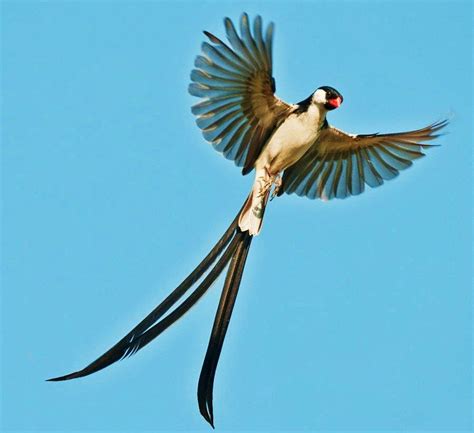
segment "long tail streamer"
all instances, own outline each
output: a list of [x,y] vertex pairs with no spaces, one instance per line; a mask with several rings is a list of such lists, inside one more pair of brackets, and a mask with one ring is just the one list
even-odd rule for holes
[[[242,232],[238,226],[239,212],[225,233],[202,261],[169,296],[124,337],[101,356],[81,370],[62,376],[49,379],[47,381],[63,381],[86,376],[101,370],[122,359],[133,355],[144,347],[184,315],[207,291],[223,272],[230,262],[220,299],[198,385],[198,402],[200,411],[203,417],[214,427],[213,406],[213,385],[218,362],[233,309],[240,284],[248,252],[253,237],[246,232]],[[182,297],[197,284],[196,288],[179,303]]]

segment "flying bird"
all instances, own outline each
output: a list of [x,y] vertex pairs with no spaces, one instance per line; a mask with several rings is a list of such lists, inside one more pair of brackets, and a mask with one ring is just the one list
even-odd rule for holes
[[351,134],[336,128],[328,123],[327,114],[343,104],[343,95],[334,88],[326,85],[318,88],[307,98],[296,104],[287,103],[275,95],[275,82],[272,71],[272,46],[274,27],[272,22],[264,30],[261,17],[257,15],[251,26],[248,15],[241,15],[239,33],[229,18],[223,19],[228,43],[204,30],[208,40],[202,44],[201,54],[196,57],[188,92],[201,99],[192,109],[204,137],[216,149],[242,169],[242,174],[256,173],[253,186],[241,209],[222,237],[203,260],[165,300],[114,346],[82,370],[48,380],[60,381],[87,376],[139,351],[185,314],[206,292],[214,281],[227,269],[226,275],[198,385],[198,401],[200,413],[214,428],[213,401],[213,387],[216,370],[252,240],[260,232],[265,211],[270,199],[286,193],[327,200],[344,198],[362,193],[366,186],[376,187],[397,176],[400,171],[412,165],[412,161],[425,155],[422,150],[432,146],[427,143],[439,136],[437,132],[447,125],[447,120],[439,121],[419,129],[396,133]]

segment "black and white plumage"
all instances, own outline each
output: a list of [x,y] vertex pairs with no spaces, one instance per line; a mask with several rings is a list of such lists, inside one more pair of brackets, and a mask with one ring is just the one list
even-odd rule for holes
[[361,194],[366,186],[375,187],[392,178],[423,155],[423,151],[448,122],[441,121],[413,131],[384,134],[348,134],[330,125],[326,118],[328,112],[339,107],[343,101],[342,95],[331,86],[321,86],[307,98],[296,104],[289,104],[275,96],[275,81],[272,74],[272,53],[273,23],[264,30],[261,19],[258,15],[251,26],[247,15],[243,14],[240,21],[240,35],[228,17],[224,21],[228,44],[208,32],[204,32],[209,41],[202,44],[202,53],[197,56],[191,76],[190,93],[202,100],[191,108],[205,138],[217,150],[241,168],[244,175],[255,169],[255,183],[241,210],[222,237],[198,266],[173,292],[130,332],[109,350],[82,370],[49,380],[60,381],[87,376],[139,351],[185,314],[206,292],[214,281],[227,269],[227,274],[198,384],[198,401],[201,414],[213,427],[213,386],[216,369],[253,236],[259,233],[272,187],[274,197],[285,193],[327,200]]
[[399,133],[354,135],[346,133],[328,124],[326,117],[327,112],[339,107],[344,98],[333,87],[323,86],[298,104],[289,104],[275,96],[275,80],[272,75],[272,46],[273,24],[268,25],[264,35],[261,18],[257,16],[253,23],[253,35],[247,14],[243,14],[240,23],[240,37],[229,18],[224,19],[226,33],[230,46],[212,34],[205,32],[210,42],[203,42],[201,55],[197,57],[191,77],[190,93],[202,99],[192,110],[205,138],[228,159],[232,159],[246,174],[255,169],[255,184],[239,219],[239,227],[253,235],[259,234],[270,186],[278,180],[276,194],[289,193],[326,200],[360,194],[367,185],[375,187],[398,175],[399,171],[410,166],[414,160],[423,156],[422,150],[431,146],[426,143],[437,137],[435,133],[447,125],[445,120],[417,130]]

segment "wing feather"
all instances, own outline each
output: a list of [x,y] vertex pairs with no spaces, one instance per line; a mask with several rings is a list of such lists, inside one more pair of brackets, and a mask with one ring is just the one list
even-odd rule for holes
[[327,200],[333,198],[345,198],[351,195],[357,195],[363,192],[366,184],[373,188],[382,185],[384,181],[392,179],[399,175],[399,171],[407,168],[412,165],[412,161],[424,156],[423,150],[435,146],[426,143],[440,136],[436,133],[448,124],[446,119],[416,130],[398,133],[377,134],[349,134],[331,126],[324,128],[316,141],[300,160],[285,170],[283,177],[283,184],[278,194],[285,192],[289,194],[295,192],[299,195]]
[[[225,31],[229,45],[209,32],[204,32],[210,41],[202,43],[202,53],[195,59],[195,68],[191,73],[191,83],[188,91],[195,96],[203,99],[192,107],[192,111],[197,117],[197,124],[202,129],[205,139],[211,142],[217,150],[222,152],[226,158],[233,160],[238,166],[242,166],[244,175],[251,170],[263,147],[275,129],[295,107],[282,101],[274,95],[275,84],[272,75],[272,52],[273,24],[268,25],[264,37],[261,17],[257,16],[254,21],[252,33],[248,15],[244,13],[240,20],[240,36],[229,17],[224,20]],[[231,135],[226,141],[226,133]]]

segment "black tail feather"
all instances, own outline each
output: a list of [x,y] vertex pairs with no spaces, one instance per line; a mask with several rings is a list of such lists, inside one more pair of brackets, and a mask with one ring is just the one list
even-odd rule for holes
[[[208,347],[200,375],[198,387],[198,400],[200,412],[205,419],[214,427],[213,411],[213,388],[216,369],[240,284],[248,252],[253,237],[247,232],[242,232],[238,226],[239,211],[236,217],[222,237],[203,260],[187,278],[161,303],[144,319],[114,346],[83,369],[67,375],[49,379],[47,381],[63,381],[86,376],[96,372],[126,357],[131,356],[148,344],[179,319],[202,297],[222,273],[230,262],[214,322]],[[202,277],[202,281],[198,285],[181,303],[177,303]],[[177,304],[172,311],[168,311]]]
[[246,232],[239,231],[236,235],[238,238],[238,244],[229,267],[214,322],[208,347],[200,375],[198,386],[198,401],[200,412],[214,429],[213,404],[213,390],[214,380],[218,362],[233,309],[240,284],[247,256],[250,246],[253,237]]
[[[97,359],[83,369],[67,375],[49,379],[47,381],[63,381],[86,376],[105,368],[125,357],[131,356],[151,341],[188,311],[200,298],[220,275],[229,261],[236,246],[235,239],[239,213],[221,238],[199,265],[195,269],[178,287],[143,320],[124,337],[110,349]],[[220,255],[221,258],[204,279],[195,291],[173,311],[156,324],[156,322],[166,314],[168,310],[176,304],[179,300],[212,266]]]

